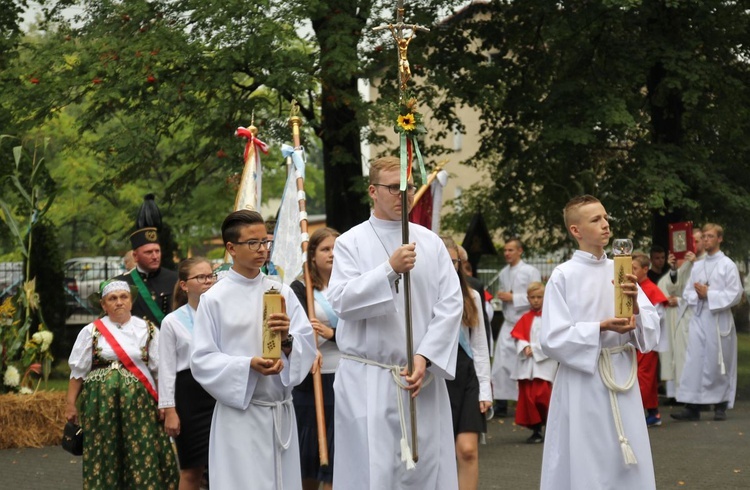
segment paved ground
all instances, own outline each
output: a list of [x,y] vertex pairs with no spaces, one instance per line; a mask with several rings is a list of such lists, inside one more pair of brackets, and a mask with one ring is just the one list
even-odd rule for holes
[[[702,421],[694,423],[672,421],[668,416],[670,407],[662,407],[663,426],[650,429],[657,484],[658,489],[682,488],[687,489],[750,489],[750,400],[738,401],[736,408],[728,412],[730,418],[724,422],[712,422],[712,413],[705,413]],[[542,446],[524,444],[530,431],[513,425],[511,418],[490,421],[487,445],[480,447],[480,489],[538,489],[541,463]],[[72,456],[57,447],[39,449],[17,449],[0,451],[0,479],[2,488],[16,490],[81,489],[81,458]]]
[[[728,411],[728,420],[724,422],[713,422],[713,412],[704,412],[700,422],[677,422],[668,417],[671,407],[661,407],[663,425],[649,429],[658,489],[682,488],[687,489],[750,489],[750,400],[738,401],[735,409]],[[531,489],[539,487],[542,449],[541,445],[528,445],[523,442],[531,434],[528,429],[515,426],[510,419],[491,420],[487,446],[480,446],[480,489]]]

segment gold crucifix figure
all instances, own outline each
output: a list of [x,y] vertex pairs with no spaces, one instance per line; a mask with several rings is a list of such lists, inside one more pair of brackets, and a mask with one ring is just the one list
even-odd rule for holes
[[411,77],[411,73],[408,58],[408,47],[415,34],[417,26],[413,24],[410,28],[412,33],[407,37],[404,37],[402,31],[400,36],[393,25],[388,25],[393,37],[397,44],[398,50],[399,62],[398,66],[399,70],[400,88],[401,92],[405,90],[408,81]]
[[[397,20],[396,24],[388,24],[374,28],[373,30],[389,29],[397,45],[398,51],[398,64],[400,87],[400,93],[403,94],[406,90],[406,86],[411,77],[410,65],[408,59],[408,48],[417,31],[429,32],[429,29],[415,24],[407,25],[403,23],[404,10],[403,5],[403,0],[400,0],[397,9]],[[404,34],[405,29],[411,30],[407,38]]]

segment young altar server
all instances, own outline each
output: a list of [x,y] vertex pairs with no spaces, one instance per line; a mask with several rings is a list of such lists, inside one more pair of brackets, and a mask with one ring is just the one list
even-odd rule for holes
[[638,353],[637,357],[638,365],[638,380],[644,409],[647,411],[646,422],[648,428],[661,425],[661,417],[658,406],[659,368],[659,353],[669,348],[669,335],[665,323],[665,309],[668,304],[668,299],[648,276],[650,268],[650,257],[642,253],[634,253],[632,259],[633,272],[640,287],[657,310],[660,318],[660,338],[659,343],[653,351],[646,353]]
[[519,394],[515,417],[515,424],[531,429],[534,433],[525,441],[532,444],[543,442],[542,429],[546,424],[553,381],[558,367],[558,363],[543,353],[539,339],[544,291],[544,285],[540,282],[532,282],[527,288],[527,296],[531,309],[521,317],[512,330],[511,335],[515,340],[515,344],[518,355],[516,364],[511,378],[518,381]]
[[[309,372],[316,355],[312,328],[303,309],[290,288],[268,278],[260,269],[265,263],[270,245],[263,219],[258,212],[241,210],[229,214],[222,224],[222,237],[226,248],[233,259],[232,267],[221,280],[201,297],[194,324],[191,367],[194,378],[217,400],[211,427],[209,449],[210,487],[218,489],[301,489],[301,481],[297,429],[291,395],[292,388],[303,380]],[[281,359],[262,358],[262,330],[263,294],[271,288],[280,289],[286,303],[286,313],[271,314],[267,325],[281,334]]]
[[[458,276],[443,241],[430,230],[415,224],[409,224],[410,244],[403,245],[401,231],[400,161],[397,157],[385,157],[372,162],[369,175],[369,195],[373,202],[372,217],[339,237],[327,296],[339,320],[335,336],[342,358],[337,369],[335,385],[335,468],[333,489],[456,489],[458,485],[451,409],[445,379],[454,379],[463,302]],[[413,352],[406,353],[403,273],[410,270],[413,338]],[[415,398],[418,421],[418,461],[415,467],[411,455],[410,396]],[[406,374],[407,355],[412,357],[415,369],[411,375]],[[410,181],[407,190],[409,202],[413,199],[415,187]]]
[[611,488],[640,490],[655,489],[655,481],[650,447],[637,380],[636,349],[647,353],[657,345],[659,338],[659,319],[655,309],[637,285],[632,274],[626,276],[628,281],[621,285],[623,292],[634,299],[634,315],[629,318],[614,318],[614,264],[603,251],[610,239],[609,217],[600,201],[593,196],[585,195],[571,199],[564,209],[564,221],[568,232],[578,243],[579,248],[571,259],[554,270],[546,286],[540,340],[544,353],[560,363],[552,390],[543,457],[541,489]]

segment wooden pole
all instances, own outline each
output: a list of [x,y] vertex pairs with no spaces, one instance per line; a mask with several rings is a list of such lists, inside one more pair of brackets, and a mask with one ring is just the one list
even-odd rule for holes
[[[318,435],[319,457],[321,466],[329,466],[328,449],[324,407],[322,380],[320,368],[313,375],[314,397]],[[307,259],[303,264],[303,272],[306,289],[306,300],[309,320],[315,320],[315,310],[313,288]],[[296,105],[296,100],[292,108],[292,115],[289,120],[295,149],[301,146],[299,129],[302,123],[301,118],[296,115],[295,109]],[[306,199],[299,199],[299,210],[303,218],[300,221],[301,234],[306,237],[308,232],[308,222],[306,216]],[[304,178],[298,174],[297,181],[297,189],[299,194],[304,195]],[[306,258],[308,249],[308,242],[306,238],[301,245],[303,254]],[[314,330],[314,336],[316,348],[318,347],[318,335]]]

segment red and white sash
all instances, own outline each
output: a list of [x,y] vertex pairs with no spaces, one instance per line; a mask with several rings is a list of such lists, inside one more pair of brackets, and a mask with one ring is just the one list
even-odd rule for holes
[[122,346],[122,344],[130,345],[134,352],[139,352],[140,348],[133,343],[132,339],[122,334],[121,330],[110,330],[99,318],[93,322],[96,329],[97,328],[116,354],[119,360],[127,370],[133,374],[144,386],[158,404],[158,395],[155,386],[154,380],[148,368],[140,356],[136,356],[135,359],[130,357]]

